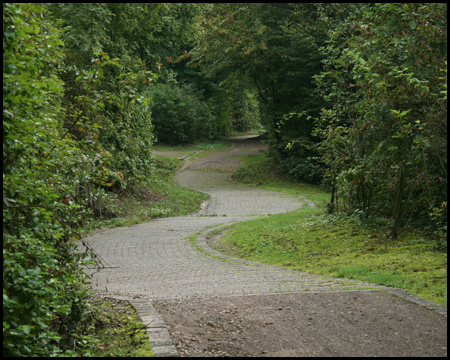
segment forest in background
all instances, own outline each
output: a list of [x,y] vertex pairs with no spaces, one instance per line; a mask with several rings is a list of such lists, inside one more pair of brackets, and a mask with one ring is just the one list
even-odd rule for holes
[[320,4],[236,3],[210,4],[179,3],[159,4],[108,3],[70,4],[5,4],[3,8],[3,356],[89,355],[89,337],[83,334],[82,273],[79,266],[87,261],[70,240],[78,238],[79,230],[90,218],[105,216],[104,199],[112,194],[132,190],[155,175],[155,158],[151,147],[157,141],[174,144],[213,139],[233,130],[244,131],[263,125],[271,157],[297,181],[324,184],[330,191],[329,212],[344,212],[354,216],[387,218],[394,239],[404,227],[412,226],[429,231],[439,251],[447,247],[447,5],[418,3],[396,4]]

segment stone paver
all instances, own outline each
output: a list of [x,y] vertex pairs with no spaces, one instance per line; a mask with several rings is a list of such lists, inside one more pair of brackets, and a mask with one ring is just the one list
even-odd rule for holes
[[201,213],[208,215],[221,215],[232,216],[239,215],[243,216],[258,215],[267,215],[293,211],[303,206],[304,202],[299,199],[272,191],[258,189],[245,185],[233,183],[229,180],[229,174],[218,172],[207,172],[191,170],[186,170],[176,176],[176,181],[182,186],[211,195],[208,208]]
[[[183,169],[176,177],[179,184],[190,189],[205,192],[211,196],[207,206],[196,215],[162,219],[143,224],[104,231],[88,238],[88,242],[100,257],[106,267],[99,272],[91,271],[93,287],[109,296],[126,299],[135,307],[145,326],[156,357],[177,356],[177,352],[172,343],[166,327],[149,300],[180,298],[194,296],[221,296],[349,289],[360,288],[360,284],[355,285],[348,281],[326,278],[248,262],[229,258],[215,252],[207,246],[205,229],[248,219],[252,216],[266,215],[291,211],[303,206],[302,200],[270,191],[260,190],[243,185],[232,183],[229,178],[229,173],[224,171],[237,166],[239,162],[232,156],[259,152],[261,145],[242,148],[233,147],[234,154],[226,151],[215,153],[215,158],[199,158],[193,163],[187,162]],[[208,256],[195,249],[188,237],[199,233],[198,246],[215,257]]]
[[[187,216],[183,217],[162,219],[151,222],[118,229],[107,230],[89,239],[90,244],[106,263],[108,267],[93,275],[93,284],[98,290],[121,296],[138,297],[150,299],[160,299],[179,298],[198,295],[240,295],[320,290],[335,290],[359,288],[368,286],[346,280],[333,279],[275,267],[246,262],[231,258],[226,261],[200,253],[186,237],[195,234],[208,227],[231,223],[243,219],[239,217],[227,217]],[[205,234],[199,234],[199,246],[203,246],[208,252],[213,253],[201,240]]]

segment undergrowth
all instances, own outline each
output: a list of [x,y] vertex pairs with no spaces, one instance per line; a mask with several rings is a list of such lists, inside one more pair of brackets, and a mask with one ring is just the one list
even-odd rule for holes
[[109,299],[94,297],[89,300],[89,305],[92,309],[89,315],[92,331],[96,336],[95,347],[92,351],[92,356],[97,357],[153,357],[153,352],[145,328],[134,308],[127,302],[114,299]]
[[111,218],[94,219],[86,228],[88,231],[104,227],[115,227],[132,225],[158,218],[185,215],[198,211],[201,202],[207,199],[208,195],[184,188],[178,186],[174,180],[174,176],[177,169],[181,167],[182,162],[180,160],[162,156],[157,156],[156,168],[154,176],[136,188],[126,192],[109,194],[104,202],[109,211],[108,213],[112,214]]

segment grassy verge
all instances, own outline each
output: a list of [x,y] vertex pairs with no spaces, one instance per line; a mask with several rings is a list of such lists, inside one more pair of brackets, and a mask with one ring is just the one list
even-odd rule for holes
[[313,201],[318,205],[318,209],[302,209],[291,213],[278,215],[236,224],[220,241],[220,247],[235,256],[264,263],[288,267],[308,272],[360,280],[404,289],[440,304],[447,305],[447,254],[434,251],[434,243],[423,234],[405,230],[398,239],[394,240],[386,236],[388,229],[382,218],[364,222],[356,218],[331,216],[324,215],[323,207],[329,196],[319,187],[294,183],[275,171],[273,166],[261,154],[246,161],[241,169],[235,173],[234,179],[256,186],[292,194],[300,194]]
[[203,142],[186,145],[176,145],[158,144],[154,145],[154,150],[167,151],[179,151],[188,153],[192,151],[203,150],[221,150],[229,147],[232,144],[226,140],[216,140],[218,141],[207,142]]
[[257,129],[253,129],[246,131],[241,131],[233,130],[227,133],[226,136],[229,137],[239,136],[254,135],[260,135],[265,133],[265,130],[262,128],[255,128]]
[[300,195],[312,201],[319,208],[324,208],[326,203],[330,200],[330,196],[321,186],[296,182],[286,174],[279,170],[273,160],[269,159],[265,153],[256,155],[240,157],[243,161],[239,169],[233,174],[232,179],[235,181],[262,188],[268,190],[278,191],[292,196],[296,196]]
[[95,349],[91,352],[93,357],[153,357],[153,352],[145,328],[135,310],[128,302],[111,299],[104,299],[95,297],[90,299],[90,303],[93,310],[91,313],[92,329],[95,335],[96,341]]
[[85,230],[89,231],[100,228],[107,228],[131,225],[148,221],[157,218],[178,216],[198,212],[201,202],[209,197],[205,194],[180,187],[175,182],[173,178],[177,169],[183,164],[180,160],[162,156],[157,156],[156,169],[154,177],[143,184],[136,189],[118,194],[111,194],[103,201],[109,212],[114,214],[113,218],[109,219],[94,219]]

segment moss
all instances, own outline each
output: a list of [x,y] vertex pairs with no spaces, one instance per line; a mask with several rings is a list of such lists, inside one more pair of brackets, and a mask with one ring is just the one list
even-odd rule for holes
[[417,232],[404,230],[398,239],[394,240],[385,236],[389,231],[389,221],[385,219],[370,219],[365,222],[354,218],[343,216],[327,216],[323,214],[325,202],[329,201],[329,195],[321,187],[296,182],[291,180],[284,174],[277,170],[275,164],[264,154],[243,158],[243,165],[234,175],[234,180],[266,189],[283,192],[295,196],[299,194],[314,202],[319,209],[306,208],[287,214],[281,214],[237,224],[218,243],[223,249],[227,249],[234,256],[269,264],[283,266],[313,273],[355,279],[383,285],[398,287],[440,304],[447,305],[447,254],[435,251],[434,241]]

